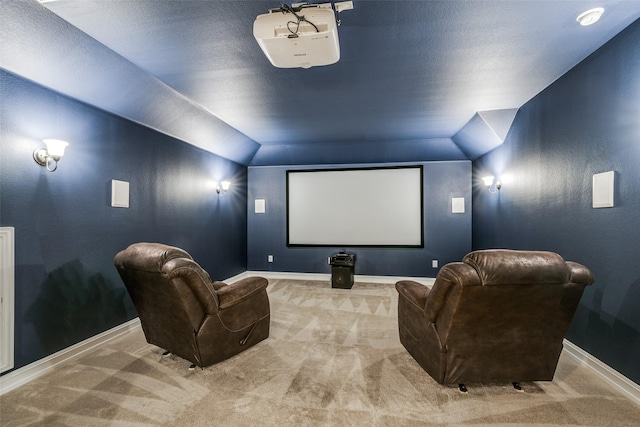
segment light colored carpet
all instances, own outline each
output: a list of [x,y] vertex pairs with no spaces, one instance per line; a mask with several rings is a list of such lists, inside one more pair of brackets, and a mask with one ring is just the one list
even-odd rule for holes
[[440,386],[424,372],[399,343],[397,328],[397,294],[393,285],[356,283],[351,290],[332,289],[329,283],[272,280],[269,286],[272,313],[271,336],[242,354],[203,370],[188,371],[189,363],[174,356],[162,357],[162,349],[147,344],[141,331],[130,334],[99,350],[0,397],[0,424],[5,427],[29,425],[66,426],[423,426],[494,425],[562,426],[569,425],[600,426],[640,426],[640,407],[613,390],[586,368],[563,355],[553,382],[522,383],[526,393],[517,393],[509,384],[469,385],[469,394],[463,395],[453,386]]

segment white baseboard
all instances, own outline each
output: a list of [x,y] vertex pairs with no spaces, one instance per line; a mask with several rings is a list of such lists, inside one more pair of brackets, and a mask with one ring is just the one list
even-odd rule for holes
[[140,328],[140,323],[138,318],[134,319],[74,345],[64,349],[44,358],[9,373],[0,377],[0,395],[15,389],[51,371],[60,365],[74,360],[105,345],[111,341]]
[[[248,271],[227,280],[231,283],[242,278],[252,276],[260,276],[269,279],[312,280],[323,281],[331,281],[331,274],[327,273],[310,273],[288,272],[258,271]],[[371,283],[376,283],[393,284],[401,280],[412,280],[428,286],[432,286],[436,278],[418,277],[383,276],[354,275],[354,282]]]
[[636,404],[640,405],[640,386],[624,376],[595,357],[569,341],[565,339],[563,351],[568,355],[574,358],[584,366],[590,369],[596,374],[627,397]]

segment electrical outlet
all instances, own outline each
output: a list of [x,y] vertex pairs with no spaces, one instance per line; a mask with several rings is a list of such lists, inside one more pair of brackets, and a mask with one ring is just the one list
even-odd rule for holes
[[437,268],[438,266],[438,260],[432,260],[432,268]]
[[268,255],[268,261],[269,263],[273,263],[274,259],[273,255]]

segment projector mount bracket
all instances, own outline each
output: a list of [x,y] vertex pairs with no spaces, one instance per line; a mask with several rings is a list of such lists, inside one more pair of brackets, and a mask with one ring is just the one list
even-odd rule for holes
[[339,17],[340,12],[353,9],[353,1],[344,1],[340,2],[319,3],[315,4],[305,2],[297,3],[293,3],[289,6],[284,4],[279,8],[270,9],[269,12],[295,13],[301,11],[305,8],[314,7],[320,8],[331,9],[335,12],[337,26],[341,25],[340,15]]

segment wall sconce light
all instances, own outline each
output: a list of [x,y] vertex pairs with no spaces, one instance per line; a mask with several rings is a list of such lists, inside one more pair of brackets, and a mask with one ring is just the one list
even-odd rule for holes
[[500,190],[502,186],[502,181],[498,180],[494,182],[495,177],[493,176],[486,176],[482,178],[484,185],[488,188],[490,193],[494,193],[498,190]]
[[230,187],[230,181],[222,181],[222,182],[216,185],[216,191],[218,195],[225,196],[228,191]]
[[[48,171],[52,172],[56,170],[60,159],[64,154],[65,149],[69,144],[65,141],[54,139],[44,139],[43,141],[47,148],[38,148],[33,153],[34,160],[41,166],[45,166]],[[52,168],[49,167],[53,164]]]

